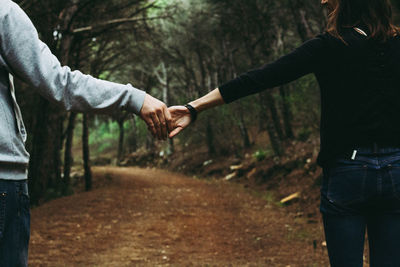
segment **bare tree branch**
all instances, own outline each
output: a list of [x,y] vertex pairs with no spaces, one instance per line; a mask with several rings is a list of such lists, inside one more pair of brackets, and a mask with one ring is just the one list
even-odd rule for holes
[[131,23],[135,22],[142,21],[152,20],[165,18],[165,16],[158,16],[160,17],[142,18],[122,18],[110,20],[96,25],[88,26],[72,30],[73,35],[74,34],[78,34],[80,33],[89,32],[95,30],[95,29],[107,26],[117,26],[124,23]]

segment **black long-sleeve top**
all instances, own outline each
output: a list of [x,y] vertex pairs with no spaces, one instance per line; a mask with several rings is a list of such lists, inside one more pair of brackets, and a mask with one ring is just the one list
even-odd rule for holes
[[400,146],[400,36],[394,37],[384,43],[372,40],[352,29],[346,29],[343,33],[343,37],[347,44],[327,33],[322,34],[311,40],[306,42],[291,53],[282,57],[274,62],[243,74],[237,78],[219,87],[223,99],[227,103],[252,94],[290,82],[310,73],[314,73],[319,83],[321,92],[321,123],[320,127],[321,145],[318,161],[319,165],[323,166],[331,160],[340,155],[351,155],[351,151],[357,147],[368,146],[377,143],[383,146]]

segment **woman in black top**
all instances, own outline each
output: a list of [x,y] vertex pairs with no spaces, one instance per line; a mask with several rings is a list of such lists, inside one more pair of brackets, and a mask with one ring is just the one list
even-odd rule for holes
[[371,266],[400,266],[400,125],[397,121],[400,117],[400,40],[398,28],[393,25],[389,0],[322,0],[322,4],[327,5],[330,13],[326,32],[307,42],[289,54],[272,63],[244,74],[185,106],[170,107],[177,128],[170,135],[171,139],[189,125],[196,117],[198,112],[274,87],[290,82],[309,73],[314,73],[319,83],[321,91],[321,147],[317,163],[323,167],[324,178],[321,190],[321,209],[331,266],[362,266],[365,231],[368,230]]

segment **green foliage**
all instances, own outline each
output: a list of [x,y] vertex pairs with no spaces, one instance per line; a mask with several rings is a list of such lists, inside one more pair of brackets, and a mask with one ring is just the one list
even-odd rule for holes
[[[147,136],[151,135],[150,134],[148,131],[147,126],[141,119],[138,119],[135,121],[137,129],[136,134],[136,139],[139,144],[145,144],[146,142]],[[128,135],[129,137],[129,132]]]
[[89,144],[93,146],[93,145],[97,145],[97,151],[95,151],[96,154],[100,154],[108,148],[115,146],[116,143],[118,139],[119,134],[119,130],[118,123],[116,122],[111,122],[107,121],[105,122],[101,122],[99,126],[95,131],[91,131],[90,133],[89,140]]
[[267,154],[265,150],[257,150],[253,155],[253,156],[256,160],[261,161],[265,159],[267,155]]
[[[120,132],[118,123],[109,119],[102,121],[98,118],[91,130],[89,138],[89,143],[92,149],[92,156],[96,156],[109,153],[113,155],[117,155],[117,150]],[[126,136],[129,137],[132,133],[131,134],[132,128],[132,121],[124,121],[124,131]],[[125,138],[125,144],[127,139]]]
[[265,150],[260,149],[255,152],[254,151],[253,158],[254,158],[258,161],[262,161],[268,157],[270,157],[274,155],[274,153],[271,149],[267,149]]
[[110,73],[109,71],[105,71],[101,73],[98,77],[100,79],[106,80],[110,77]]

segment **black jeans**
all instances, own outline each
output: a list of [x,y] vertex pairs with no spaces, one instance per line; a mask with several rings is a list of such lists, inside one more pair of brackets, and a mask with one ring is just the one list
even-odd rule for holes
[[336,267],[355,267],[363,265],[363,256],[365,233],[367,229],[369,243],[371,267],[391,266],[400,267],[400,148],[374,148],[359,148],[354,159],[350,156],[337,159],[331,166],[323,168],[324,174],[321,190],[321,204],[320,208],[323,215],[325,233],[331,266]]
[[0,267],[23,267],[27,266],[28,256],[28,248],[30,232],[30,220],[29,201],[27,181],[13,181],[0,179]]

